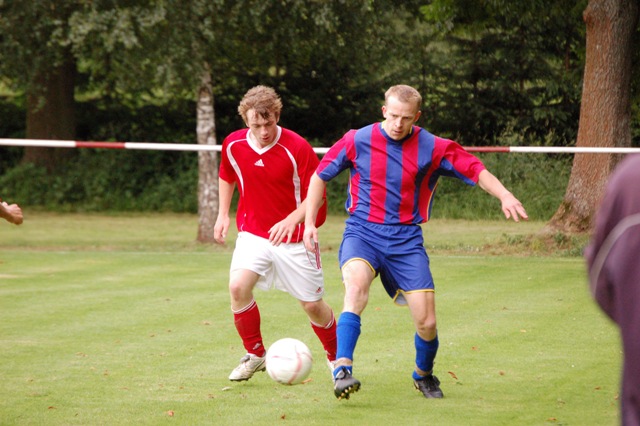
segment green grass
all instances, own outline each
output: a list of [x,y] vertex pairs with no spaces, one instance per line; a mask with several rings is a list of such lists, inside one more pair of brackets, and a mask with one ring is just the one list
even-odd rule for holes
[[[295,301],[282,292],[256,292],[263,319],[263,332],[266,344],[283,337],[296,337],[308,343],[317,361],[308,384],[291,387],[279,385],[261,373],[248,382],[233,384],[226,377],[244,353],[232,323],[226,283],[232,247],[196,245],[197,216],[189,215],[64,215],[27,212],[23,226],[0,225],[0,425],[102,425],[223,424],[388,425],[392,424],[485,425],[614,425],[618,423],[618,386],[621,352],[617,331],[597,308],[588,295],[583,259],[554,254],[526,256],[519,245],[508,244],[541,230],[543,223],[480,222],[437,220],[424,226],[436,282],[440,345],[436,366],[446,398],[426,401],[412,388],[410,374],[413,362],[412,325],[407,311],[392,304],[376,280],[363,321],[363,330],[355,355],[355,372],[364,387],[348,401],[336,402],[320,345]],[[333,216],[321,230],[328,302],[340,312],[343,294],[336,259],[343,219]]]

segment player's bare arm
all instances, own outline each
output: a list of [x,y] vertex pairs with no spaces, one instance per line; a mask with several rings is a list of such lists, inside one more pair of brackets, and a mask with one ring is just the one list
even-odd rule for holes
[[318,231],[315,225],[316,223],[318,212],[323,203],[323,198],[326,188],[326,182],[319,178],[315,172],[310,180],[306,201],[305,228],[303,239],[306,249],[311,252],[315,252],[315,242],[318,242]]
[[233,193],[235,189],[235,184],[227,182],[223,179],[219,179],[219,210],[217,219],[214,228],[214,240],[220,244],[224,244],[230,224],[229,213]]
[[485,169],[479,175],[478,185],[489,194],[497,198],[501,201],[501,207],[504,214],[507,219],[513,218],[514,222],[519,222],[520,218],[528,221],[528,216],[521,202],[510,192],[503,185],[495,176]]

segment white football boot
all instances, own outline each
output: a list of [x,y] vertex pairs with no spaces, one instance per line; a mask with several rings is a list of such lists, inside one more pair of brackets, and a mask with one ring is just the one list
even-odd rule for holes
[[259,357],[253,354],[247,354],[241,358],[240,363],[231,373],[228,380],[235,381],[242,381],[249,380],[253,376],[255,372],[260,371],[265,371],[266,367],[266,355],[262,357]]

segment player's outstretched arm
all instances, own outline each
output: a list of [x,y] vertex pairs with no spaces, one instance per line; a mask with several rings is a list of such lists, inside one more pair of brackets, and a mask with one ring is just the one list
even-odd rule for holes
[[528,216],[521,202],[510,192],[503,185],[495,176],[485,169],[479,175],[478,185],[489,194],[494,196],[501,201],[501,207],[504,214],[507,219],[513,218],[514,221],[519,222],[520,218],[528,221]]
[[306,201],[305,228],[303,239],[306,249],[311,252],[315,252],[315,242],[318,242],[318,231],[316,227],[316,222],[319,210],[323,203],[323,198],[326,188],[326,182],[321,179],[315,172],[310,180]]

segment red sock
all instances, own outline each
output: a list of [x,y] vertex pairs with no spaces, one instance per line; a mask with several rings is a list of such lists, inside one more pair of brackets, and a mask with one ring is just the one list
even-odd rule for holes
[[254,299],[250,304],[238,311],[234,311],[234,324],[242,340],[243,345],[248,353],[264,357],[265,351],[261,334],[260,327],[261,319],[259,309]]
[[311,322],[312,327],[322,344],[328,359],[333,362],[336,358],[337,345],[336,330],[336,323],[335,318],[332,311],[332,316],[330,322],[323,326],[319,326]]

